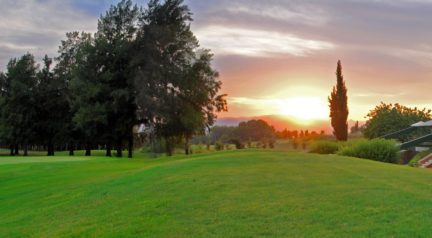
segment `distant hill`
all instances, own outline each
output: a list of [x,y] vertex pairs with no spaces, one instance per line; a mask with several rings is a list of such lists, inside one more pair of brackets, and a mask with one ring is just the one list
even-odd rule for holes
[[[332,129],[329,120],[319,120],[302,123],[284,116],[274,115],[262,115],[264,116],[248,117],[225,117],[217,119],[216,125],[221,126],[237,126],[241,122],[252,120],[256,120],[260,119],[265,121],[271,125],[274,126],[276,130],[284,130],[285,128],[289,130],[304,130],[315,131],[319,132],[319,131],[323,130],[327,133],[332,133]],[[354,125],[355,121],[351,120],[347,123],[349,123],[349,128]]]

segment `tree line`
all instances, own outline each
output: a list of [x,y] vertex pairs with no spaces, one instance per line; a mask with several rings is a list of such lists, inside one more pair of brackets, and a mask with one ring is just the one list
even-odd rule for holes
[[107,156],[112,156],[112,150],[116,150],[116,156],[120,157],[127,144],[128,157],[132,157],[133,145],[133,127],[143,123],[151,129],[153,138],[164,138],[167,150],[172,152],[174,144],[184,141],[186,154],[189,141],[194,135],[202,133],[216,121],[216,112],[227,110],[226,95],[220,94],[221,82],[218,78],[218,73],[211,66],[213,54],[207,49],[200,48],[199,43],[190,28],[192,13],[182,0],[151,0],[146,7],[139,7],[130,0],[124,0],[113,6],[98,20],[96,33],[72,32],[66,34],[66,39],[62,40],[56,58],[44,57],[42,65],[37,64],[34,56],[28,53],[19,58],[10,60],[4,73],[0,71],[0,139],[2,146],[9,146],[11,155],[18,154],[21,148],[26,156],[29,149],[37,147],[46,149],[51,157],[56,149],[68,149],[71,156],[77,148],[85,149],[85,155],[90,156],[92,148],[105,147]]
[[305,139],[317,139],[317,138],[325,136],[325,131],[323,130],[322,129],[319,133],[315,131],[303,130],[297,131],[299,130],[290,130],[284,129],[284,130],[276,132],[277,137],[283,139],[298,139],[296,138]]
[[222,144],[234,144],[236,147],[236,149],[242,149],[246,147],[246,146],[251,147],[252,142],[256,142],[263,147],[273,147],[276,139],[276,132],[273,126],[269,125],[266,121],[262,120],[250,120],[248,121],[242,122],[237,126],[217,126],[213,127],[207,135],[203,136],[198,136],[194,138],[193,143],[198,144],[208,144],[206,145],[215,144],[215,145]]

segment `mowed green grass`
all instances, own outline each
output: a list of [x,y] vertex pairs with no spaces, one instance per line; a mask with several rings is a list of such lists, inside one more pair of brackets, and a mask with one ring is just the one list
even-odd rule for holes
[[65,157],[59,157],[57,161],[45,161],[46,157],[35,157],[38,161],[29,160],[25,163],[13,164],[2,161],[19,160],[24,158],[0,158],[0,237],[429,237],[432,230],[432,171],[345,157],[316,155],[292,152],[247,150],[243,151],[233,151],[155,159],[141,158],[132,160],[97,157],[89,158],[74,157],[76,161],[64,161]]

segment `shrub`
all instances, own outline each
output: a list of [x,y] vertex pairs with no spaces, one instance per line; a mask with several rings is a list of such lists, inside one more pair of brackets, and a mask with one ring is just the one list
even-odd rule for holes
[[244,149],[245,147],[243,143],[239,140],[238,139],[234,139],[230,141],[235,145],[236,149]]
[[292,141],[293,149],[297,150],[298,148],[298,143],[297,139],[293,139]]
[[250,148],[252,148],[252,141],[249,139],[247,143],[247,147]]
[[222,142],[218,141],[215,143],[215,149],[216,151],[220,151],[224,150],[224,144]]
[[397,163],[399,159],[398,154],[399,149],[395,141],[382,139],[376,139],[372,140],[363,140],[357,141],[341,148],[338,153],[340,155],[355,157],[367,159],[384,162],[391,163]]
[[206,150],[205,146],[201,144],[194,144],[196,145],[191,145],[190,151],[192,155],[192,151],[197,154],[204,153]]
[[314,141],[313,143],[312,141],[310,153],[325,154],[336,154],[338,151],[340,147],[338,142],[334,141]]
[[414,167],[418,167],[418,162],[425,157],[432,153],[432,150],[426,150],[428,151],[423,151],[417,154],[412,158],[408,164],[409,166]]
[[305,140],[302,140],[302,149],[305,150],[307,149],[307,145]]
[[269,143],[269,147],[270,149],[274,149],[275,147],[275,141],[274,140],[270,140]]

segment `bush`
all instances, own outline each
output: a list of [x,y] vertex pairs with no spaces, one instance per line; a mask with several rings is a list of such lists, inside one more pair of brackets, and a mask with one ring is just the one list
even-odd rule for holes
[[336,154],[338,151],[340,147],[339,143],[335,141],[314,141],[313,143],[312,141],[310,153],[325,154]]
[[432,150],[426,150],[428,151],[423,151],[419,153],[412,158],[408,164],[409,166],[414,167],[418,167],[418,162],[425,157],[432,153]]
[[193,144],[195,145],[191,145],[190,151],[194,153],[198,154],[206,152],[206,147],[204,145],[200,144]]
[[341,155],[361,158],[390,163],[398,163],[399,159],[398,154],[399,149],[395,141],[382,139],[375,139],[373,140],[361,140],[354,143],[350,143],[349,145],[345,146],[339,150],[338,154]]
[[270,149],[274,149],[275,147],[275,141],[274,140],[270,140],[269,143],[269,147]]
[[239,140],[235,139],[231,140],[231,142],[235,145],[236,149],[244,149],[245,147],[243,143]]
[[298,148],[298,143],[297,139],[293,139],[292,141],[293,149],[297,150]]
[[215,143],[215,149],[216,151],[220,151],[224,150],[224,144],[221,142],[219,141]]

